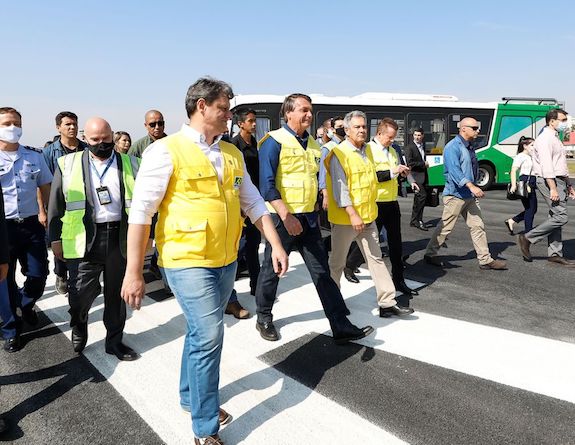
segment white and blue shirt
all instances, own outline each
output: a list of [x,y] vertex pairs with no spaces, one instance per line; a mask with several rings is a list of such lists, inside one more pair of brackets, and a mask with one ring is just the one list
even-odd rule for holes
[[52,182],[52,175],[42,154],[30,148],[19,145],[17,150],[12,152],[0,150],[0,183],[4,199],[6,219],[12,219],[25,218],[38,215],[39,211],[37,200],[37,188],[41,186]]

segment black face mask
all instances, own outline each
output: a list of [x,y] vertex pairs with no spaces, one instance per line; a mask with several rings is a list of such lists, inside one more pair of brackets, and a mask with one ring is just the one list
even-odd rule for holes
[[335,129],[335,134],[339,137],[343,139],[346,136],[344,127],[340,127]]
[[100,158],[105,159],[109,158],[113,151],[115,143],[111,142],[102,142],[95,145],[89,145],[89,149],[92,154]]

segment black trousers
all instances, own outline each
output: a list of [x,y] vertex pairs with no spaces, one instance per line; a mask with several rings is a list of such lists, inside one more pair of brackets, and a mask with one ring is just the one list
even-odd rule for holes
[[[271,214],[272,218],[282,244],[288,254],[294,250],[299,251],[303,258],[319,296],[324,312],[330,323],[332,331],[336,332],[348,328],[351,324],[346,316],[346,306],[340,291],[330,275],[327,253],[324,247],[319,226],[311,227],[305,218],[299,218],[304,231],[299,235],[293,236],[289,234],[277,214]],[[257,319],[260,323],[273,321],[272,309],[276,296],[279,279],[273,269],[271,258],[271,245],[266,241],[264,257],[256,289]]]
[[414,194],[412,211],[410,224],[416,224],[420,221],[423,221],[423,213],[428,192],[425,186],[422,185],[419,191]]
[[104,277],[104,306],[103,321],[107,331],[106,340],[106,347],[115,346],[121,342],[126,318],[126,306],[120,295],[121,287],[126,268],[126,260],[122,255],[119,240],[119,226],[111,228],[97,225],[96,238],[90,251],[81,260],[67,260],[69,274],[68,285],[69,311],[71,318],[70,327],[74,327],[88,322],[88,313],[95,299],[101,293],[100,276],[103,271]]
[[249,219],[246,219],[246,226],[244,227],[242,235],[246,241],[240,248],[239,257],[241,256],[245,257],[250,279],[250,288],[254,290],[256,289],[258,279],[260,271],[259,252],[259,246],[261,242],[261,233],[258,228],[249,221]]
[[[404,281],[404,270],[402,258],[403,256],[401,230],[401,214],[398,201],[393,201],[389,202],[378,202],[378,215],[376,219],[378,234],[384,226],[386,228],[390,259],[392,267],[392,277],[393,281],[396,286]],[[359,267],[365,260],[357,244],[353,243],[351,247],[350,255],[348,257],[348,264],[353,268]]]

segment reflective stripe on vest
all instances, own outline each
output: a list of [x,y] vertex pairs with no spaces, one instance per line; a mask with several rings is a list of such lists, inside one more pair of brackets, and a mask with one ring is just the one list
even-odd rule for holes
[[[399,162],[396,150],[390,146],[385,154],[382,147],[374,142],[370,142],[368,145],[368,150],[370,150],[372,158],[374,162],[376,171],[381,171],[390,170],[398,166]],[[387,202],[396,201],[398,196],[398,181],[396,176],[388,181],[377,183],[377,202]]]
[[[307,140],[307,148],[303,148],[294,135],[283,127],[266,134],[258,144],[259,147],[270,136],[281,145],[278,168],[276,174],[276,188],[279,192],[282,200],[291,214],[313,212],[317,200],[318,186],[317,174],[319,170],[319,163],[321,156],[321,149],[315,140],[310,136]],[[266,203],[270,212],[276,213],[271,204]]]
[[220,140],[219,145],[222,157],[223,175],[221,183],[213,165],[198,145],[181,131],[162,139],[162,144],[168,149],[173,165],[173,171],[159,209],[158,221],[155,232],[160,266],[170,268],[202,267],[217,268],[226,266],[235,261],[237,257],[243,222],[240,206],[240,188],[243,181],[244,169],[243,154],[232,144]]
[[[83,220],[85,215],[86,201],[84,178],[82,163],[82,156],[84,152],[77,152],[59,158],[58,163],[62,172],[62,188],[66,206],[65,215],[61,218],[62,224],[62,233],[61,235],[63,252],[65,259],[74,259],[81,258],[85,255],[86,245],[86,232]],[[122,164],[122,177],[124,184],[125,209],[128,214],[133,192],[135,175],[138,173],[139,159],[123,154],[115,153],[120,156]]]
[[326,158],[325,162],[327,173],[326,178],[329,202],[328,209],[328,219],[332,224],[351,225],[350,218],[345,209],[338,206],[333,197],[333,185],[329,167],[330,162],[333,162],[333,158],[337,157],[345,173],[347,180],[347,185],[351,199],[352,205],[365,224],[369,224],[375,220],[377,216],[376,193],[376,176],[374,164],[370,152],[366,150],[366,155],[367,159],[363,159],[362,155],[346,143],[337,146],[332,149]]

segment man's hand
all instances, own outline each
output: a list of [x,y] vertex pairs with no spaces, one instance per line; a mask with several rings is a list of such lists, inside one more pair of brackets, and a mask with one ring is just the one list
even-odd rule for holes
[[411,184],[411,186],[415,193],[418,193],[420,190],[420,186],[416,183],[415,182]]
[[425,161],[425,167],[428,168],[429,168],[429,162]]
[[356,213],[350,216],[350,218],[351,224],[355,231],[359,233],[363,231],[365,227],[365,225],[361,217]]
[[556,188],[552,188],[550,191],[550,199],[554,202],[560,201],[559,200],[559,194]]
[[6,263],[2,263],[4,264],[0,264],[0,282],[6,279],[8,272],[8,264]]
[[516,184],[511,184],[509,191],[512,195],[515,192],[517,188]]
[[271,258],[274,271],[279,277],[283,277],[286,273],[288,269],[289,264],[288,256],[281,244],[277,246],[272,248]]
[[568,195],[571,200],[575,199],[575,190],[572,186],[568,186]]
[[44,210],[41,209],[39,212],[38,216],[38,220],[42,226],[46,229],[47,229],[48,225],[48,221],[47,214]]
[[124,278],[121,291],[121,295],[125,302],[132,308],[136,310],[139,310],[141,306],[141,302],[144,297],[145,293],[145,281],[142,273],[130,275],[126,274]]
[[404,177],[407,176],[410,171],[409,167],[406,166],[402,164],[401,164],[397,166],[393,171],[394,174],[404,176]]
[[291,236],[296,236],[302,233],[303,229],[301,224],[299,220],[294,216],[290,213],[287,213],[285,217],[286,218],[282,218],[283,223],[286,229]]
[[54,241],[52,242],[51,243],[51,248],[53,253],[55,257],[61,261],[66,261],[63,256],[63,252],[62,243],[61,241]]
[[485,195],[483,191],[478,187],[472,184],[468,187],[472,194],[477,198],[483,198]]
[[322,192],[322,207],[324,211],[327,211],[328,209],[329,200],[328,199],[328,193],[326,189],[324,189],[320,192]]

